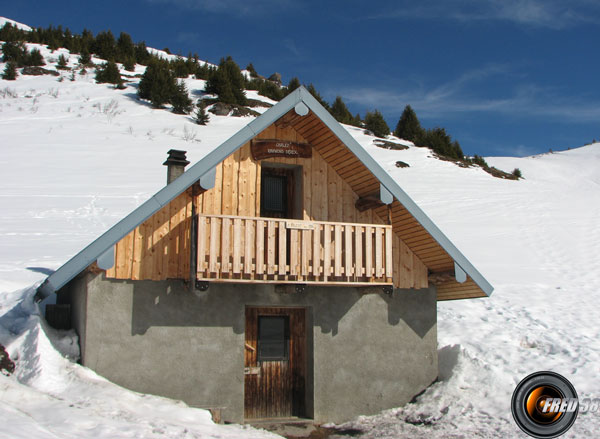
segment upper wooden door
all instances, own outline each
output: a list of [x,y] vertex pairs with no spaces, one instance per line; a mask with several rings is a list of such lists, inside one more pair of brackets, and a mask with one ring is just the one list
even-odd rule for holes
[[305,310],[300,308],[269,308],[247,307],[246,312],[245,365],[245,419],[288,417],[301,417],[305,415],[306,340]]
[[260,215],[263,217],[286,218],[293,218],[294,212],[295,196],[294,185],[294,173],[292,169],[284,168],[275,168],[263,166],[261,173],[261,204]]

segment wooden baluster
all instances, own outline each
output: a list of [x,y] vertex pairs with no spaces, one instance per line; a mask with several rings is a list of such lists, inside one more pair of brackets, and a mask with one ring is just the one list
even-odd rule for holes
[[316,223],[313,232],[312,230],[313,236],[313,241],[312,264],[312,273],[317,281],[320,273],[321,247],[320,238],[321,234],[320,229],[320,225]]
[[286,230],[285,221],[279,221],[279,263],[278,272],[280,276],[285,276],[287,272],[286,255],[287,251],[286,248]]
[[275,260],[276,244],[276,240],[275,221],[269,219],[267,222],[267,274],[272,276],[275,272]]
[[324,258],[323,265],[323,281],[326,282],[331,274],[331,227],[328,223],[323,226],[323,239],[324,255],[323,260]]
[[353,263],[352,235],[353,226],[346,224],[345,227],[345,241],[344,245],[345,249],[345,275],[348,279],[347,280],[349,281],[353,273],[352,267]]
[[290,233],[290,275],[298,275],[298,256],[299,246],[298,229],[292,229]]
[[373,252],[372,247],[373,243],[372,238],[372,226],[366,226],[365,229],[365,276],[369,278],[373,277]]
[[256,224],[256,274],[260,276],[264,274],[264,220],[258,220]]
[[231,222],[230,218],[223,218],[221,232],[222,236],[221,251],[221,273],[228,276],[230,269],[230,259],[231,245],[230,234]]
[[301,233],[302,240],[301,245],[301,273],[303,277],[308,276],[309,272],[309,263],[311,251],[310,246],[310,230],[302,230]]
[[252,274],[252,265],[254,250],[254,242],[253,236],[254,220],[250,219],[245,219],[245,240],[244,247],[245,245],[244,256],[244,274]]
[[382,257],[383,256],[382,249],[382,234],[383,230],[378,226],[375,230],[375,277],[380,278],[382,277],[383,264]]
[[356,278],[363,276],[362,259],[362,248],[363,226],[355,226],[355,258],[354,269]]
[[233,234],[233,274],[240,274],[241,270],[242,238],[242,221],[239,217],[234,219]]
[[334,274],[337,278],[337,276],[341,276],[342,272],[342,226],[337,223],[334,227],[334,245],[335,249],[334,260]]

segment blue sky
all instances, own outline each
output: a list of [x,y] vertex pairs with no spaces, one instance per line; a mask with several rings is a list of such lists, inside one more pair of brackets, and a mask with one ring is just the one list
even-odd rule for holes
[[393,129],[405,105],[411,104],[424,127],[443,126],[460,143],[466,153],[484,155],[526,155],[578,146],[600,139],[600,2],[596,0],[511,0],[375,1],[337,0],[305,1],[277,0],[139,0],[88,2],[65,0],[0,0],[0,15],[34,26],[63,25],[78,33],[85,27],[96,33],[110,28],[116,36],[121,31],[128,32],[135,41],[145,40],[150,47],[169,48],[174,53],[196,52],[203,59],[217,63],[221,57],[231,55],[243,68],[251,61],[259,73],[266,76],[276,71],[282,74],[284,82],[297,75],[304,84],[313,83],[328,102],[341,95],[353,113],[379,109]]

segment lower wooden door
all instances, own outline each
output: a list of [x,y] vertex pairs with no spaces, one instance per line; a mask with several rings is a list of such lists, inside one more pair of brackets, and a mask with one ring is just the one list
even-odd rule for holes
[[249,419],[305,416],[306,346],[305,308],[246,307],[245,342],[245,418]]

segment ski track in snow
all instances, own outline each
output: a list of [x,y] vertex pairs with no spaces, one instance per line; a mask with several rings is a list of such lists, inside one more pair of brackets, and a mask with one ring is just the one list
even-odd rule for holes
[[[213,425],[207,411],[187,407],[183,403],[131,392],[112,384],[72,361],[78,356],[76,334],[48,329],[31,299],[33,286],[163,186],[166,172],[162,164],[169,148],[186,150],[193,164],[245,125],[252,119],[213,116],[207,126],[196,126],[190,117],[153,109],[135,98],[135,79],[122,91],[94,83],[92,70],[70,82],[70,72],[61,72],[63,83],[52,77],[19,77],[17,81],[0,81],[0,165],[3,171],[0,177],[0,292],[0,341],[16,361],[17,371],[10,377],[0,375],[0,438],[126,438],[273,437],[270,433],[245,427]],[[595,316],[600,294],[600,144],[528,158],[486,158],[489,164],[508,171],[520,167],[525,179],[518,182],[496,179],[477,168],[466,169],[432,158],[429,150],[412,146],[400,152],[377,148],[362,130],[347,126],[348,131],[361,143],[496,288],[491,298],[438,303],[438,327],[440,379],[409,405],[350,422],[343,426],[362,430],[365,438],[471,438],[525,437],[511,418],[510,399],[517,382],[537,370],[552,370],[567,376],[582,397],[600,397],[600,330]],[[564,438],[591,437],[600,429],[600,413],[581,414]],[[68,56],[73,67],[77,57],[62,49],[53,53],[41,47],[48,64],[61,53]],[[204,88],[204,80],[185,79],[191,94]],[[393,164],[400,159],[411,166],[400,170]],[[260,98],[254,91],[248,97]]]

